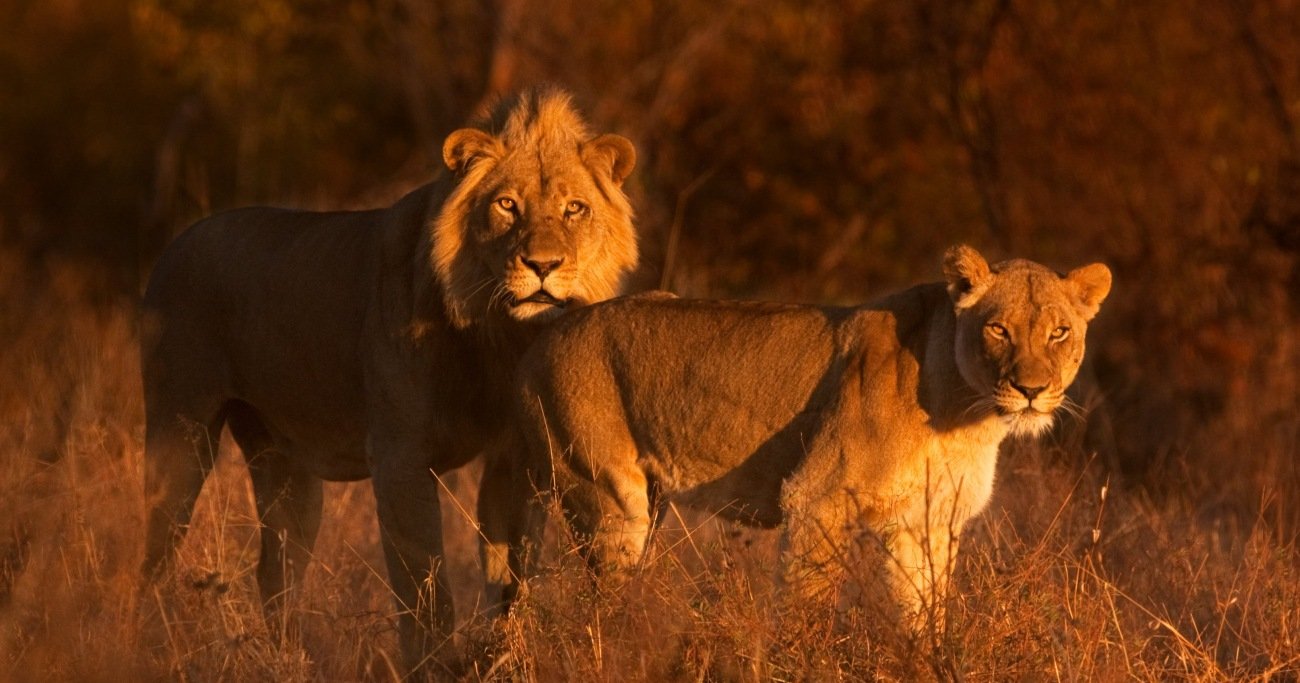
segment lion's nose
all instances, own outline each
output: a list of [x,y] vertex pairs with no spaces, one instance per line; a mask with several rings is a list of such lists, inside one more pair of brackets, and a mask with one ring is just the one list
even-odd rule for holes
[[521,256],[520,258],[524,265],[535,272],[540,279],[544,279],[548,274],[561,266],[564,260],[563,258],[553,258],[547,259]]
[[1041,386],[1027,387],[1014,382],[1011,382],[1012,387],[1025,396],[1027,400],[1032,401],[1043,391],[1046,389],[1046,386]]

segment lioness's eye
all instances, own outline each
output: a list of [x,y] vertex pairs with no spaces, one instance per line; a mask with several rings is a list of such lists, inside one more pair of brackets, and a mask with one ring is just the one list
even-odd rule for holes
[[1008,334],[1007,329],[1002,325],[998,323],[989,323],[986,327],[987,331],[993,336],[999,338],[1006,338]]
[[1070,328],[1066,326],[1059,326],[1053,330],[1049,337],[1049,341],[1061,341],[1068,337],[1070,332]]
[[586,211],[587,207],[582,202],[574,200],[567,203],[565,211],[566,215],[575,215]]
[[508,212],[513,212],[516,206],[516,202],[512,198],[506,197],[501,197],[496,200],[496,204],[502,209]]

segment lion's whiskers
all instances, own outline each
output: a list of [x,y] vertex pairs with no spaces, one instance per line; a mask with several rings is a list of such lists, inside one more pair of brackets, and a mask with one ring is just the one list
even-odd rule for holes
[[495,283],[495,278],[489,275],[473,286],[471,290],[465,295],[466,299],[472,298],[489,285]]
[[504,282],[498,282],[488,299],[487,310],[490,311],[498,307],[502,310],[505,310],[506,306],[513,295],[511,291],[507,288]]

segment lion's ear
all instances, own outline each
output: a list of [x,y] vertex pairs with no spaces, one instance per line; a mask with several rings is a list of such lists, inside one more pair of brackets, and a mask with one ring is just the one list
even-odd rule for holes
[[1110,290],[1112,282],[1112,274],[1108,267],[1100,263],[1095,263],[1072,270],[1065,276],[1065,280],[1074,291],[1076,299],[1076,307],[1085,320],[1091,320],[1097,313],[1101,304],[1107,296]]
[[993,276],[985,259],[972,247],[965,245],[960,245],[949,248],[944,256],[943,270],[948,283],[948,291],[957,309],[963,309],[972,306],[984,293],[992,283]]
[[455,130],[446,138],[443,147],[443,159],[448,168],[457,173],[462,173],[474,160],[484,157],[495,157],[500,155],[501,145],[497,139],[488,133],[478,129],[470,128]]
[[636,164],[636,151],[631,141],[624,137],[613,134],[606,134],[597,137],[583,144],[581,152],[583,160],[594,169],[607,172],[615,184],[620,185],[630,174]]

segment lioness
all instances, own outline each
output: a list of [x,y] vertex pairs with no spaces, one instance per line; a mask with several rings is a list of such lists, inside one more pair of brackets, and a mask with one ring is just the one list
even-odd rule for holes
[[[321,213],[255,207],[227,212],[200,221],[173,242],[155,267],[143,301],[142,361],[147,418],[145,480],[148,505],[145,572],[152,576],[168,565],[212,462],[221,428],[226,425],[248,460],[262,529],[258,581],[263,599],[272,608],[303,571],[321,520],[322,480],[355,480],[372,476],[388,572],[400,611],[400,640],[407,665],[419,664],[453,625],[453,609],[443,571],[437,483],[430,473],[452,470],[502,440],[516,361],[540,328],[563,311],[618,295],[638,259],[633,213],[621,186],[636,162],[633,145],[618,135],[593,135],[562,91],[535,89],[503,102],[476,126],[451,132],[442,149],[447,172],[384,210]],[[486,473],[483,502],[490,506],[502,490],[497,471]]]
[[872,530],[892,555],[888,585],[907,613],[917,617],[944,586],[962,525],[985,506],[991,495],[999,444],[1009,435],[1036,435],[1049,428],[1084,355],[1085,329],[1110,289],[1111,274],[1099,263],[1061,275],[1031,261],[1011,260],[990,267],[975,249],[958,245],[944,255],[945,283],[924,284],[853,309],[636,297],[610,301],[567,316],[541,336],[519,366],[531,480],[556,491],[594,566],[626,567],[640,558],[652,521],[652,489],[670,499],[764,528],[784,524],[784,580],[800,593],[818,593],[832,584],[829,569],[842,568],[855,530]]

